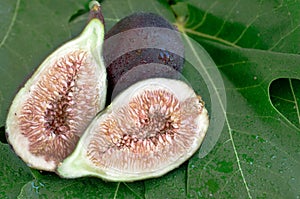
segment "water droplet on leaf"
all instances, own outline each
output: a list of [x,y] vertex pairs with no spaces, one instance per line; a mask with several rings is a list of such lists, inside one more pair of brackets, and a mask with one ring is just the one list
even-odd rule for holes
[[268,162],[264,165],[268,168],[272,168],[270,167],[272,166],[270,162]]

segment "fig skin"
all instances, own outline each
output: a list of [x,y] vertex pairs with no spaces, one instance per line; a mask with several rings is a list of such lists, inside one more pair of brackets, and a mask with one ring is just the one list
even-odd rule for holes
[[208,114],[203,102],[200,97],[196,95],[192,88],[182,81],[163,78],[152,78],[139,81],[120,93],[105,110],[99,113],[93,120],[80,140],[74,152],[68,157],[57,167],[57,174],[64,178],[76,178],[86,176],[93,176],[101,178],[108,181],[134,181],[157,177],[161,176],[178,167],[193,155],[199,148],[206,134],[209,122]]
[[[105,67],[101,53],[101,48],[104,38],[104,28],[103,19],[100,6],[97,2],[92,2],[90,17],[86,26],[79,36],[67,42],[58,48],[44,60],[16,95],[11,105],[7,116],[6,125],[6,137],[8,142],[17,155],[32,168],[48,171],[54,171],[58,163],[73,151],[78,141],[84,130],[95,115],[104,108],[105,104],[107,84]],[[75,121],[79,116],[80,120]]]
[[175,29],[173,25],[171,24],[165,19],[157,14],[145,12],[139,12],[130,15],[122,19],[116,24],[106,33],[105,38],[106,39],[121,32],[136,28],[151,27],[157,27],[166,28],[174,30]]
[[[104,50],[104,59],[107,67],[108,81],[108,98],[110,95],[112,100],[121,90],[128,87],[134,83],[144,79],[158,77],[165,77],[175,79],[179,79],[184,63],[184,47],[179,32],[165,19],[157,14],[140,12],[141,13],[135,13],[122,19],[111,28],[106,34],[103,48]],[[163,67],[156,67],[155,71],[147,68],[147,66],[151,67],[153,64],[170,66],[169,68]],[[127,45],[128,40],[135,40],[133,49]],[[130,71],[138,66],[139,70]],[[121,77],[126,74],[126,78]],[[116,88],[117,83],[120,87]],[[159,42],[155,44],[154,40]],[[143,64],[145,67],[139,67]],[[130,79],[131,81],[126,81],[126,79]],[[137,34],[136,38],[133,34]]]

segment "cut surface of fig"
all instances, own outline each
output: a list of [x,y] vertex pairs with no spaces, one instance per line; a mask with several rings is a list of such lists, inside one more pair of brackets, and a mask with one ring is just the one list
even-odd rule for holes
[[13,101],[8,114],[6,124],[6,131],[7,139],[13,149],[30,167],[42,170],[52,171],[56,168],[57,164],[69,155],[74,149],[80,137],[92,119],[98,112],[104,108],[105,102],[107,85],[106,80],[106,72],[101,52],[101,47],[103,43],[104,33],[104,27],[102,22],[98,18],[91,19],[81,34],[76,38],[64,44],[47,57],[16,95]]
[[196,95],[192,88],[182,81],[163,78],[151,78],[134,84],[118,95],[106,109],[95,117],[80,140],[74,152],[59,165],[57,171],[60,176],[67,178],[72,178],[84,176],[96,176],[111,181],[134,181],[154,177],[158,177],[179,166],[196,152],[199,147],[206,133],[209,123],[208,114],[203,102],[200,97]]

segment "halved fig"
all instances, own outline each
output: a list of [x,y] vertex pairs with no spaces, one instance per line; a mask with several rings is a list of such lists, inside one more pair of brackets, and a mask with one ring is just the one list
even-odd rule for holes
[[60,176],[67,178],[74,178],[84,176],[96,176],[109,181],[134,181],[154,177],[158,177],[177,167],[193,155],[200,146],[205,135],[209,124],[208,113],[200,96],[197,96],[193,89],[183,81],[163,78],[151,78],[134,84],[121,93],[112,101],[111,105],[98,115],[95,118],[89,126],[80,140],[74,152],[59,165],[57,171]]
[[73,151],[80,137],[92,119],[98,112],[104,108],[105,104],[107,84],[106,81],[106,70],[101,53],[101,49],[104,38],[104,29],[103,20],[99,3],[93,2],[90,14],[90,20],[81,34],[76,38],[64,44],[47,57],[19,91],[15,97],[9,110],[6,122],[6,133],[8,142],[10,143],[16,154],[20,156],[30,167],[42,170],[53,171],[59,163]]

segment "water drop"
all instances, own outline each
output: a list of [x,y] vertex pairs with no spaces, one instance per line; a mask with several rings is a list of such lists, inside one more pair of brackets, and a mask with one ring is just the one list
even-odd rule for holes
[[29,163],[27,163],[28,168],[29,167],[32,167],[33,165]]
[[268,162],[264,165],[268,168],[272,168],[270,167],[272,166],[270,162]]
[[31,184],[32,187],[35,192],[38,193],[40,189],[41,188],[45,186],[43,183],[37,181],[33,181]]
[[159,59],[164,63],[168,62],[172,59],[169,57],[171,57],[169,53],[166,51],[161,51],[159,54],[158,59]]
[[295,181],[295,177],[291,177],[291,181]]
[[198,196],[202,197],[202,195],[200,191],[197,192]]
[[160,52],[158,57],[159,59],[163,59],[164,55],[163,52]]

